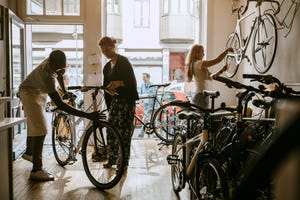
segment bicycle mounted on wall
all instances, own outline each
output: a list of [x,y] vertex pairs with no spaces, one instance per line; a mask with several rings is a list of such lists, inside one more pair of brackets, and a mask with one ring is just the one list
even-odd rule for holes
[[[233,8],[231,12],[238,12],[238,17],[235,32],[233,32],[228,36],[226,44],[226,48],[232,47],[234,50],[234,52],[228,54],[225,58],[225,62],[228,66],[228,69],[226,71],[226,76],[230,78],[236,74],[241,61],[245,58],[250,62],[250,60],[246,52],[250,43],[251,38],[253,39],[252,44],[252,48],[251,52],[252,62],[256,71],[262,74],[267,72],[270,68],[273,62],[276,53],[277,43],[277,29],[275,20],[273,16],[269,13],[263,12],[261,7],[264,2],[274,3],[279,5],[278,1],[271,0],[248,0],[245,8],[243,5],[237,8]],[[256,14],[251,26],[249,35],[244,35],[242,31],[242,22],[247,18],[254,14]],[[256,9],[244,16],[241,16],[248,10],[248,4],[252,1],[256,1]]]

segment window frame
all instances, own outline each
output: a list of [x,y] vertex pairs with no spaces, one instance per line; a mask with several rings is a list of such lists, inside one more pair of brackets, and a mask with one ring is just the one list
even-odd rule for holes
[[[31,14],[27,14],[27,0],[23,0],[25,1],[20,1],[20,5],[18,11],[19,12],[21,17],[24,21],[24,22],[29,23],[36,24],[34,23],[52,22],[54,21],[60,23],[58,22],[67,23],[83,23],[84,21],[84,11],[85,9],[84,0],[79,0],[80,4],[80,8],[79,15],[63,15],[63,9],[64,11],[63,2],[65,0],[62,0],[62,8],[61,6],[62,11],[62,15],[48,15],[46,14],[45,5],[45,0],[42,1],[44,1],[43,10],[43,14],[41,15]],[[24,8],[26,9],[21,9]]]
[[[149,28],[150,26],[150,0],[134,0],[134,10],[133,15],[134,13],[133,20],[133,27],[136,28]],[[144,8],[145,3],[147,4],[148,2],[148,9],[147,13],[148,15],[146,20],[145,21],[146,22],[144,26]],[[138,17],[135,16],[136,12],[136,5],[135,7],[136,2],[140,2],[140,16]],[[136,22],[137,18],[140,21]]]

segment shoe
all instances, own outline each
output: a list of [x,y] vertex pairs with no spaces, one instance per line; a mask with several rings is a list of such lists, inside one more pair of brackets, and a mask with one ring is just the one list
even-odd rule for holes
[[23,159],[29,161],[29,162],[33,162],[33,156],[31,155],[27,155],[29,154],[24,153],[22,156]]
[[52,181],[54,180],[54,176],[46,171],[47,170],[41,169],[43,170],[39,170],[35,172],[31,172],[30,174],[30,178],[31,180],[44,181]]
[[95,152],[93,153],[92,154],[92,161],[95,162],[100,162],[106,160],[107,160],[107,154],[99,154]]
[[111,161],[109,160],[108,162],[103,164],[103,167],[106,168],[110,168],[114,165],[116,165],[116,162],[115,161]]

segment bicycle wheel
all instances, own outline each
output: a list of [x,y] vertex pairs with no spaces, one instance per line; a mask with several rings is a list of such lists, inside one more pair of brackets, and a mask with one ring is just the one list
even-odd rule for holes
[[179,133],[175,135],[175,136],[172,148],[172,155],[176,160],[176,164],[172,164],[171,167],[171,174],[173,190],[177,193],[181,191],[185,186],[185,169],[186,149],[183,145],[185,142],[185,137],[183,134]]
[[228,67],[226,71],[225,70],[225,75],[230,78],[231,78],[236,74],[240,63],[242,59],[242,51],[239,37],[237,33],[233,32],[228,36],[226,44],[226,49],[230,47],[234,48],[234,52],[228,54],[225,58],[225,65],[226,63]]
[[222,169],[218,162],[213,158],[204,158],[200,157],[202,158],[198,158],[198,160],[195,171],[195,175],[193,178],[192,182],[194,185],[194,189],[199,199],[218,199],[222,200],[229,199],[229,193],[228,186],[226,180],[226,178]]
[[62,113],[59,113],[55,118],[53,122],[52,135],[52,145],[55,159],[56,159],[59,164],[59,165],[64,166],[69,163],[69,158],[70,158],[73,146],[72,141],[71,127],[69,119],[67,115]]
[[255,68],[257,72],[263,74],[267,72],[270,68],[271,67],[275,57],[277,46],[277,29],[276,24],[274,18],[271,14],[267,13],[262,16],[261,19],[258,20],[258,24],[254,32],[253,40],[252,57],[253,63]]
[[[115,186],[120,180],[123,174],[125,165],[124,156],[124,149],[122,141],[119,134],[118,130],[114,128],[111,124],[106,121],[100,121],[96,122],[93,126],[89,127],[84,137],[81,150],[84,169],[89,179],[97,188],[102,189],[109,189]],[[95,161],[92,157],[96,152],[99,158],[102,158]]]
[[178,118],[178,114],[183,111],[186,110],[197,109],[194,105],[188,102],[184,101],[179,101],[175,100],[161,106],[154,114],[151,122],[153,129],[154,132],[157,136],[159,138],[163,141],[168,144],[172,144],[174,137],[176,132],[181,131],[185,126],[186,120],[181,120]]

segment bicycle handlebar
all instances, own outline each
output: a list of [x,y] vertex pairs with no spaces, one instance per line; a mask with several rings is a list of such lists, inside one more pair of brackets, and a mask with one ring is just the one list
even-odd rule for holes
[[148,87],[158,87],[158,88],[162,87],[166,87],[170,85],[172,83],[167,83],[163,84],[153,84]]
[[237,89],[246,89],[248,91],[252,91],[264,94],[270,96],[270,93],[268,91],[264,91],[256,88],[252,86],[247,85],[234,81],[231,80],[227,78],[219,76],[213,76],[213,79],[218,81],[221,82],[225,83],[229,88],[232,88],[233,87]]
[[249,79],[253,79],[250,81],[259,81],[259,82],[267,84],[276,83],[281,87],[282,85],[282,83],[275,77],[271,75],[266,75],[250,74],[243,74],[243,78]]
[[90,90],[94,90],[92,89],[97,90],[105,90],[105,87],[103,86],[70,86],[69,85],[68,90],[79,90],[83,92],[89,91]]
[[280,92],[276,94],[280,95],[280,93],[287,95],[298,94],[296,95],[300,94],[300,91],[296,91],[291,88],[288,87],[283,84],[280,80],[275,77],[271,75],[267,75],[251,74],[243,74],[243,78],[253,79],[250,81],[257,81],[266,84],[277,83],[277,84],[279,88]]

